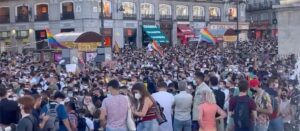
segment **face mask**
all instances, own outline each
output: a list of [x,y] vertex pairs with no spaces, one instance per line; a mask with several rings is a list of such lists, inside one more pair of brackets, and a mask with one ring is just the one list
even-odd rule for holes
[[279,86],[279,84],[277,83],[273,85],[275,86],[273,87],[278,88]]
[[64,94],[67,94],[69,92],[67,91],[63,91]]
[[40,94],[42,91],[42,89],[37,89],[37,92]]
[[139,93],[135,93],[134,97],[138,100],[141,99],[141,94]]
[[68,97],[73,97],[73,93],[68,93]]
[[196,80],[193,80],[193,85],[197,86],[195,85],[197,85]]

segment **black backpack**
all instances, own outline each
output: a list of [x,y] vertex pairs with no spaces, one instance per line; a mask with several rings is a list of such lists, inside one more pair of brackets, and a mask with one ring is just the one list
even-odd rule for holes
[[77,115],[77,131],[86,131],[86,128],[88,128],[86,121],[86,119],[79,114],[77,113],[71,113],[74,114],[76,117]]
[[216,102],[216,103],[219,107],[223,109],[225,102],[225,96],[224,92],[221,91],[221,89],[217,89],[217,90],[212,89],[215,96]]
[[38,125],[38,121],[31,115],[27,117],[24,117],[28,119],[29,119],[33,126],[32,127],[32,131],[39,131]]
[[247,97],[246,99],[242,99],[238,96],[236,97],[235,97],[237,101],[236,105],[234,109],[233,116],[235,127],[236,130],[245,130],[250,129],[251,119],[251,111],[249,105],[249,103],[251,99],[250,97],[246,96]]

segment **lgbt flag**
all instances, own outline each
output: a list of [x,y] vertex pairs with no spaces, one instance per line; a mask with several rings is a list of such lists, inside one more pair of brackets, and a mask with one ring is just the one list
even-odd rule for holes
[[208,30],[209,29],[205,28],[201,30],[200,34],[201,36],[201,40],[215,45],[217,43],[217,39],[215,38],[214,37]]
[[163,51],[159,45],[158,45],[157,41],[153,40],[152,45],[153,48],[162,56],[163,56]]
[[49,29],[46,28],[46,32],[49,46],[57,48],[64,48],[62,49],[67,48],[66,46],[62,45],[54,38],[52,34],[49,30]]

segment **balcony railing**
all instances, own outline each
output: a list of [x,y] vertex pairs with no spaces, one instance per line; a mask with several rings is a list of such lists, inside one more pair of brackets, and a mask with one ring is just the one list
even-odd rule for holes
[[193,16],[193,21],[205,21],[205,16]]
[[160,20],[172,20],[172,15],[160,15]]
[[141,16],[143,20],[154,20],[155,18],[155,14],[142,14]]
[[187,15],[177,15],[176,18],[178,20],[184,20],[188,21],[189,20],[189,16]]
[[247,11],[256,11],[265,10],[272,9],[272,5],[274,4],[276,4],[271,1],[269,2],[255,3],[247,5],[246,10]]
[[9,15],[4,15],[6,16],[0,16],[0,22],[1,24],[10,23],[10,20]]
[[[107,13],[109,14],[105,13],[102,15],[104,15],[104,19],[112,19],[112,13]],[[101,13],[99,16],[99,19],[101,19]]]
[[38,15],[35,16],[35,21],[48,21],[49,19],[48,13],[44,14]]
[[221,16],[210,16],[209,19],[211,21],[221,21]]
[[137,16],[137,14],[135,14],[123,13],[123,19],[130,20],[136,20]]
[[69,12],[71,13],[62,13],[61,16],[61,20],[67,20],[74,19],[74,12]]
[[19,15],[20,16],[16,16],[16,22],[29,22],[29,16]]
[[233,22],[237,21],[237,17],[229,17],[229,19],[227,19],[231,22]]

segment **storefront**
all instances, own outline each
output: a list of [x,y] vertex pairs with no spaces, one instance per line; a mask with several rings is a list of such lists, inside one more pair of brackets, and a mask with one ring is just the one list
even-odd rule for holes
[[193,39],[194,37],[195,39],[195,34],[189,25],[190,24],[178,24],[177,27],[177,32],[178,42],[180,42],[182,44],[188,44],[189,40]]
[[104,46],[107,47],[111,47],[112,45],[112,41],[113,29],[111,28],[104,28],[103,35],[104,33]]
[[[221,35],[224,35],[227,30],[230,29],[236,30],[237,29],[236,22],[210,22],[208,26],[209,31],[215,36],[216,36],[219,41],[223,41],[223,36]],[[239,25],[239,31],[240,31],[239,35],[239,39],[242,40],[248,40],[248,33],[249,27],[249,23],[245,22],[240,22]]]
[[48,44],[46,40],[47,39],[46,32],[45,30],[36,30],[35,33],[36,47],[38,49],[47,49],[48,48]]
[[[145,34],[148,36],[145,36],[145,40],[147,40],[148,43],[145,42],[145,45],[143,40],[143,45],[146,46],[146,44],[150,43],[153,40],[157,41],[160,45],[163,45],[169,43],[169,39],[168,41],[166,37],[164,34],[160,29],[158,26],[154,25],[144,25],[142,26],[143,30],[143,34]],[[151,39],[146,39],[148,38],[149,38]]]
[[137,30],[136,28],[124,28],[124,42],[126,47],[127,45],[130,46],[136,45]]
[[166,37],[166,39],[170,42],[167,44],[172,45],[172,33],[173,25],[171,21],[161,21],[160,24],[160,29],[164,34]]

